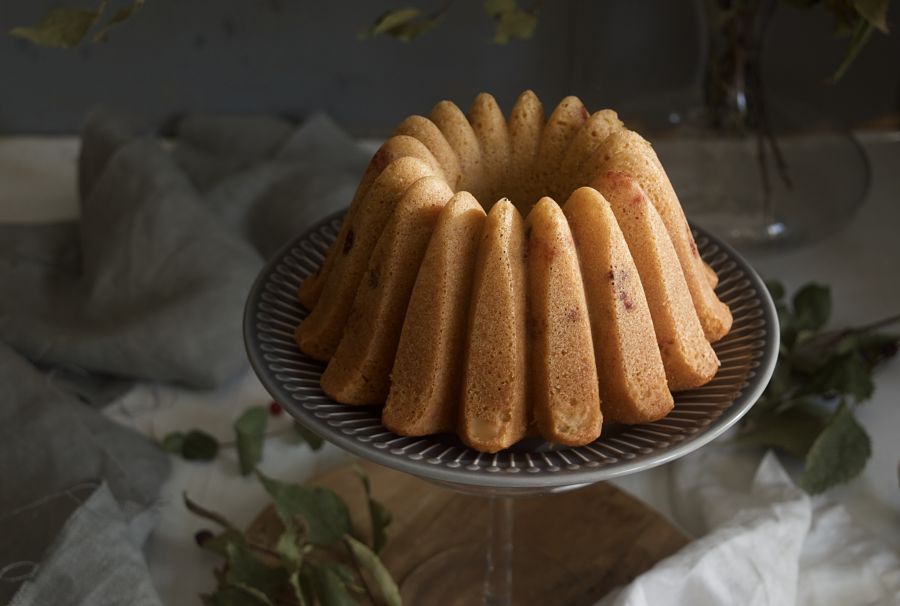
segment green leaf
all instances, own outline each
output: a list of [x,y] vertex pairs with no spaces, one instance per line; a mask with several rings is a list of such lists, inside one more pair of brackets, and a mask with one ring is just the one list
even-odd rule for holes
[[348,535],[343,538],[359,566],[366,571],[374,582],[383,601],[388,606],[401,606],[402,603],[398,586],[375,552],[363,543]]
[[810,283],[801,288],[794,296],[793,300],[794,314],[794,324],[798,330],[818,330],[826,324],[831,314],[831,300],[830,287],[815,283]]
[[862,472],[871,454],[871,441],[865,430],[857,422],[850,407],[843,402],[826,427],[813,444],[806,458],[806,465],[799,485],[812,494],[818,494],[835,485],[849,481]]
[[780,281],[774,280],[766,280],[765,284],[772,298],[775,302],[779,302],[784,298],[785,294],[785,290],[783,285]]
[[806,395],[820,395],[824,396],[847,395],[852,396],[855,402],[859,403],[870,398],[874,391],[874,384],[871,377],[870,371],[862,357],[855,352],[831,356],[801,388],[801,392]]
[[309,564],[302,566],[298,574],[294,575],[295,580],[292,580],[292,585],[296,584],[295,594],[298,598],[300,606],[315,606],[316,595],[313,569]]
[[538,20],[536,11],[524,11],[518,7],[516,0],[485,0],[484,7],[485,12],[495,20],[495,31],[494,42],[498,44],[505,44],[514,39],[527,39],[531,38],[536,28]]
[[358,606],[356,602],[348,591],[344,582],[334,569],[319,563],[310,562],[304,562],[303,571],[309,570],[307,577],[312,588],[321,606]]
[[380,35],[386,35],[405,42],[409,42],[433,28],[440,19],[441,15],[427,17],[417,8],[408,7],[399,9],[386,11],[377,18],[371,27],[360,32],[359,39],[366,39]]
[[102,2],[96,10],[65,7],[51,9],[37,25],[16,27],[9,32],[12,36],[26,39],[40,46],[60,48],[70,48],[79,44],[103,12],[106,2]]
[[888,29],[886,20],[888,4],[888,0],[853,0],[853,4],[856,11],[872,26],[884,33],[888,33]]
[[200,596],[205,606],[247,606],[247,597],[245,593],[238,588],[227,586],[222,586],[213,594],[205,594]]
[[734,438],[737,443],[781,449],[799,458],[804,458],[825,427],[827,422],[826,415],[820,410],[807,405],[799,405],[779,413],[769,413],[754,421],[753,425]]
[[313,451],[318,451],[324,445],[324,440],[317,434],[308,429],[303,425],[295,421],[294,424],[294,428],[297,434],[310,446]]
[[113,28],[127,20],[136,12],[143,7],[145,0],[132,0],[131,4],[119,10],[94,34],[93,39],[94,42],[106,41],[109,33]]
[[214,459],[219,451],[219,444],[216,438],[209,434],[201,430],[190,430],[184,437],[181,452],[182,457],[188,460],[196,460],[205,461]]
[[362,468],[354,464],[354,472],[360,480],[363,485],[366,494],[372,530],[373,543],[372,548],[376,553],[380,553],[387,541],[386,529],[390,524],[392,520],[392,516],[390,512],[382,503],[372,498],[370,481],[368,476]]
[[302,554],[299,535],[294,527],[285,527],[285,529],[281,534],[275,546],[275,550],[279,555],[287,570],[291,572],[298,572],[302,562]]
[[778,399],[788,392],[792,384],[792,365],[789,360],[779,359],[776,365],[769,383],[766,389],[766,395],[773,399]]
[[264,563],[245,545],[231,544],[227,546],[228,567],[225,579],[228,585],[239,589],[258,602],[267,606],[271,606],[280,588],[284,587],[288,580],[286,571],[282,568],[275,568]]
[[898,352],[898,346],[900,346],[900,337],[896,335],[873,332],[863,332],[851,331],[839,339],[834,350],[839,353],[846,353],[855,352],[863,359],[870,370],[879,364],[895,356]]
[[257,471],[258,477],[273,500],[276,510],[285,526],[293,525],[296,517],[301,517],[305,523],[309,542],[315,545],[331,545],[337,542],[351,530],[350,515],[344,502],[332,491],[322,487],[309,487],[279,482],[264,475]]
[[299,568],[290,574],[289,578],[289,582],[294,598],[299,606],[314,606],[315,597],[312,589],[308,584],[304,585]]
[[262,458],[268,415],[266,408],[261,406],[255,406],[247,409],[242,414],[234,423],[234,427],[236,434],[236,442],[239,459],[240,470],[242,475],[247,475],[253,471]]
[[180,431],[169,432],[162,440],[161,443],[163,450],[175,454],[181,454],[186,435]]

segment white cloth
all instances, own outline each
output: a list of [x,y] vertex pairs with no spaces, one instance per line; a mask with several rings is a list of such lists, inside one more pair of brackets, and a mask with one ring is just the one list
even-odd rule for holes
[[625,587],[608,595],[598,606],[699,606],[729,604],[760,606],[802,605],[807,606],[863,606],[900,603],[900,557],[853,521],[842,506],[827,496],[811,498],[796,486],[773,453],[766,454],[752,473],[754,454],[725,445],[715,445],[686,458],[671,469],[673,483],[672,494],[686,525],[708,532]]
[[[900,604],[900,570],[896,550],[900,548],[900,492],[896,484],[900,444],[896,437],[900,411],[900,359],[876,375],[876,396],[856,413],[873,439],[873,457],[861,478],[825,496],[810,500],[790,482],[777,458],[735,453],[717,442],[674,464],[615,481],[688,529],[698,539],[602,602],[603,606],[738,604],[809,605]],[[834,285],[836,326],[895,314],[900,297],[900,283],[895,279],[900,242],[893,234],[900,218],[896,196],[900,183],[900,173],[896,170],[900,138],[879,135],[863,139],[874,171],[869,200],[849,227],[835,238],[793,251],[751,256],[754,266],[767,277],[781,278],[792,288],[813,279]],[[238,476],[233,453],[227,453],[212,463],[194,463],[173,459],[173,473],[163,489],[161,519],[145,550],[155,589],[165,604],[188,604],[215,585],[211,570],[217,561],[194,545],[190,535],[204,524],[185,510],[180,498],[183,491],[202,504],[213,506],[239,524],[247,524],[266,501],[256,481]],[[269,397],[250,375],[213,392],[202,393],[146,383],[106,410],[110,417],[157,439],[169,431],[201,426],[225,439],[231,435],[230,424],[246,405],[267,403]],[[301,480],[341,458],[337,449],[326,447],[323,456],[281,437],[267,441],[263,471],[282,479]],[[72,140],[42,141],[41,166],[31,172],[60,195],[41,196],[42,200],[68,200],[75,183],[57,159],[59,149],[75,149]],[[28,206],[10,208],[9,196],[0,195],[0,214],[18,221],[69,217],[75,208]],[[10,184],[19,169],[5,160],[20,153],[19,143],[0,140],[0,175]],[[31,181],[10,192],[30,188]]]

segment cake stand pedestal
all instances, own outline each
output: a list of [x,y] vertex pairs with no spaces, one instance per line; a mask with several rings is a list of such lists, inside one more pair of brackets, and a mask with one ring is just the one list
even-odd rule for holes
[[[625,584],[688,543],[688,537],[657,511],[606,481],[576,491],[514,499],[513,551],[513,603],[573,606],[595,603],[615,587]],[[429,604],[428,596],[441,595],[440,605],[480,603],[491,499],[444,489],[434,483],[360,459],[355,465],[362,467],[371,480],[373,495],[393,513],[387,545],[379,556],[399,584],[405,605]],[[339,494],[348,506],[355,531],[368,540],[370,532],[368,499],[350,464],[329,470],[309,480],[311,485],[324,486]],[[247,534],[256,544],[275,547],[284,527],[271,505],[250,524]]]
[[[514,561],[511,497],[570,490],[667,463],[700,448],[733,426],[760,397],[774,369],[779,343],[778,323],[774,305],[762,280],[740,255],[715,237],[695,228],[694,235],[700,254],[720,277],[716,293],[731,308],[734,320],[731,332],[713,346],[722,364],[715,378],[704,387],[675,394],[675,408],[667,417],[654,423],[630,426],[605,426],[601,438],[583,447],[552,447],[540,440],[526,440],[493,456],[472,450],[450,435],[411,437],[395,435],[381,424],[379,407],[346,406],[332,401],[318,385],[325,365],[302,354],[293,341],[294,328],[308,315],[296,299],[297,285],[321,265],[329,245],[336,239],[343,212],[322,220],[283,249],[263,269],[249,294],[244,317],[244,336],[250,362],[265,388],[295,419],[330,442],[364,459],[464,492],[491,497],[492,522],[485,566],[484,585],[474,584],[485,605],[511,604]],[[445,603],[441,596],[423,597],[417,591],[414,603]],[[432,566],[440,577],[453,557],[449,553],[443,565]],[[438,589],[427,582],[427,570],[423,569],[420,587]]]

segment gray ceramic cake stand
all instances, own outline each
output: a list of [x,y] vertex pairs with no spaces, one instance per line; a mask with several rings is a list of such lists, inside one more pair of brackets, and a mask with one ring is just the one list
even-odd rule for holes
[[[737,422],[760,397],[773,371],[779,346],[779,329],[775,307],[762,280],[740,255],[726,244],[700,229],[693,230],[701,256],[713,267],[719,278],[716,294],[730,307],[735,320],[729,334],[713,346],[722,364],[715,378],[704,387],[675,394],[675,409],[662,420],[644,425],[604,427],[602,437],[587,446],[553,448],[539,440],[524,441],[512,448],[493,455],[476,452],[451,435],[408,437],[396,435],[382,426],[379,408],[342,405],[328,398],[318,384],[325,365],[302,354],[294,343],[293,330],[307,315],[295,296],[299,283],[318,268],[340,228],[343,211],[322,220],[284,248],[263,269],[249,294],[244,317],[244,336],[250,362],[265,388],[295,419],[325,439],[359,457],[454,488],[495,497],[565,490],[648,469],[676,459],[704,446]],[[491,499],[494,522],[493,539],[488,558],[494,573],[489,575],[488,604],[508,603],[509,581],[508,559],[500,549],[511,533],[508,499]]]

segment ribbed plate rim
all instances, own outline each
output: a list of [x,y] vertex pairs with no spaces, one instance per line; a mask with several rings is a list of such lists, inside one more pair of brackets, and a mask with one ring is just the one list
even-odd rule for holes
[[[473,470],[462,464],[452,468],[441,462],[436,464],[423,457],[416,459],[396,454],[389,448],[376,446],[371,440],[365,441],[341,431],[303,406],[304,401],[321,403],[323,397],[298,397],[266,362],[261,331],[258,324],[263,293],[287,258],[327,227],[333,231],[347,209],[343,209],[325,217],[281,248],[259,273],[249,293],[244,310],[243,332],[248,359],[263,386],[294,418],[326,440],[351,453],[379,464],[433,481],[464,488],[504,491],[541,491],[594,483],[638,472],[673,461],[694,451],[718,437],[740,420],[761,396],[773,373],[779,347],[779,329],[775,306],[762,279],[743,257],[730,245],[699,227],[692,226],[701,254],[711,247],[717,247],[716,254],[735,264],[731,271],[741,270],[761,308],[763,346],[754,349],[755,366],[751,366],[753,376],[746,379],[737,398],[733,399],[725,410],[701,429],[676,442],[642,455],[633,460],[619,458],[615,462],[592,468],[582,464],[575,464],[571,468],[541,469],[534,473],[499,473],[482,468]],[[309,359],[296,349],[295,355],[298,363],[309,363]],[[434,437],[434,444],[447,445],[438,437]],[[360,407],[346,406],[347,411],[359,411]],[[561,452],[573,452],[577,449],[560,449]],[[510,457],[507,466],[515,460]],[[640,427],[652,428],[651,424]]]

